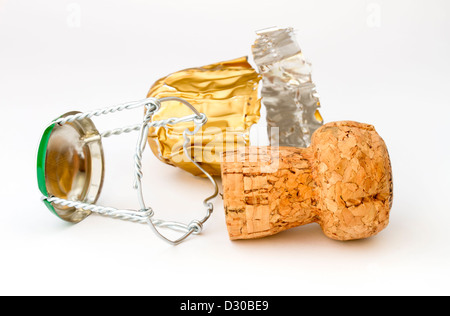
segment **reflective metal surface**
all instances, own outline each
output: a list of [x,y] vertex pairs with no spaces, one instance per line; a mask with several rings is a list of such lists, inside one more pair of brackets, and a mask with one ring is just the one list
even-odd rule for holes
[[[103,151],[100,137],[91,119],[85,119],[65,124],[61,126],[56,124],[51,132],[47,147],[45,163],[45,181],[47,190],[49,195],[73,201],[81,201],[85,203],[94,203],[97,199],[103,183],[104,163]],[[79,222],[91,213],[89,211],[56,205],[53,206],[58,216],[65,220],[72,222]],[[77,112],[71,112],[64,115],[65,116],[76,114]]]
[[[269,137],[272,145],[299,147],[305,147],[309,146],[313,132],[323,124],[323,120],[318,110],[320,103],[314,84],[311,79],[311,66],[305,59],[297,42],[292,28],[271,28],[257,32],[258,36],[252,48],[254,59],[263,77],[261,94],[263,103],[267,110],[267,120]],[[271,129],[275,126],[279,129]]]

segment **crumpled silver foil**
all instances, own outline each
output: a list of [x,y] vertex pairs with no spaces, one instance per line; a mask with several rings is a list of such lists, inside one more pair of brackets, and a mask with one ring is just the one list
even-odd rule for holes
[[292,28],[271,28],[257,31],[257,38],[252,48],[254,60],[263,78],[261,94],[262,101],[267,111],[267,121],[269,137],[271,145],[298,147],[306,147],[310,145],[312,133],[323,124],[323,120],[318,110],[320,104],[315,85],[311,79],[311,64],[306,61],[296,40],[295,33]]

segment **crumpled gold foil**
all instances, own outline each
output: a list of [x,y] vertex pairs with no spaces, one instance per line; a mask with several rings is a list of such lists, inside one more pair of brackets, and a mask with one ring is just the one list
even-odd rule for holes
[[[191,138],[190,154],[209,174],[218,176],[221,172],[221,153],[226,150],[249,145],[249,137],[250,127],[260,119],[260,99],[258,99],[258,84],[261,78],[248,62],[246,56],[236,59],[217,63],[201,67],[182,70],[171,74],[156,81],[148,93],[148,97],[162,98],[167,97],[179,97],[189,102],[200,112],[207,116],[208,121],[196,135]],[[166,163],[183,169],[197,176],[203,176],[202,172],[188,160],[183,151],[183,131],[187,128],[193,131],[194,125],[191,121],[166,127],[150,128],[148,138],[149,145],[157,158]],[[159,111],[153,116],[152,121],[185,116],[193,114],[191,110],[181,103],[176,101],[169,101],[163,103]]]

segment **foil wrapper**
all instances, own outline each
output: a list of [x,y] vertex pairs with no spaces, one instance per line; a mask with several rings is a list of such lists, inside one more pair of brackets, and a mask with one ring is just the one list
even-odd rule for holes
[[306,147],[310,145],[312,133],[324,123],[319,111],[320,103],[316,88],[311,78],[311,64],[306,61],[297,42],[292,28],[273,28],[263,30],[257,32],[257,38],[252,48],[253,57],[263,77],[261,94],[263,103],[267,111],[267,119],[268,132],[271,145],[298,147]]
[[[232,60],[221,62],[201,67],[182,70],[171,74],[155,82],[148,93],[148,97],[162,98],[167,97],[179,97],[189,102],[200,112],[205,114],[209,120],[192,139],[189,153],[209,174],[218,176],[221,172],[221,154],[226,150],[233,150],[241,146],[248,146],[250,127],[259,121],[261,104],[258,95],[258,87],[261,77],[257,72],[248,62],[246,56]],[[197,176],[203,176],[202,172],[186,157],[183,151],[183,133],[186,128],[193,130],[194,124],[190,122],[173,125],[168,127],[150,128],[148,138],[148,142],[153,152],[157,158],[166,163],[183,169]],[[164,103],[160,109],[151,119],[155,121],[190,115],[193,113],[184,105],[176,101],[169,101]]]

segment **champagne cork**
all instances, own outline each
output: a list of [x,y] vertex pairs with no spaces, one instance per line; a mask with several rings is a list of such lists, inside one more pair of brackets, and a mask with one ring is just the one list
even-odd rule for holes
[[391,165],[387,148],[383,140],[371,125],[348,121],[325,124],[313,134],[311,145],[307,148],[280,147],[242,148],[224,153],[222,168],[222,178],[227,226],[230,240],[257,238],[272,235],[290,228],[315,222],[319,224],[327,237],[337,240],[350,240],[366,238],[377,234],[388,225],[393,199],[393,186]]

